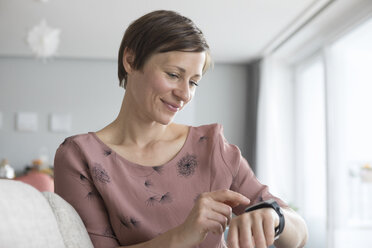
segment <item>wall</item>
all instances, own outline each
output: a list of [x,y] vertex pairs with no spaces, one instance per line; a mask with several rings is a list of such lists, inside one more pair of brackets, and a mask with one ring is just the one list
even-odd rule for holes
[[[56,59],[46,62],[41,61],[30,58],[0,57],[0,110],[2,114],[3,124],[0,130],[0,158],[8,158],[12,166],[17,170],[21,170],[34,159],[38,157],[41,149],[45,146],[51,162],[53,161],[55,150],[65,137],[75,134],[99,130],[109,123],[116,117],[120,107],[124,91],[118,84],[116,73],[116,62],[109,60],[82,60]],[[218,122],[224,125],[225,133],[228,140],[240,146],[244,146],[244,118],[244,109],[247,75],[246,65],[216,64],[214,69],[206,74],[197,90],[196,96],[190,104],[176,117],[175,122],[196,125]],[[37,112],[39,126],[37,132],[20,132],[15,129],[16,112]],[[56,133],[49,131],[48,117],[51,113],[68,114],[72,115],[72,130],[68,133]]]
[[248,70],[246,65],[216,64],[214,70],[207,72],[203,78],[197,91],[195,99],[195,119],[194,123],[198,125],[217,122],[224,126],[224,133],[229,142],[238,145],[244,155],[246,143],[245,141],[246,111],[246,102],[248,78]]

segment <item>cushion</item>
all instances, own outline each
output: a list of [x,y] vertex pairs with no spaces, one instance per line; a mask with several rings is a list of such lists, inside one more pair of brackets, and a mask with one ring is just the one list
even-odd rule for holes
[[39,190],[40,192],[47,191],[53,192],[54,190],[54,182],[53,178],[45,173],[33,171],[31,171],[25,175],[18,177],[15,178],[15,180],[21,181],[25,183],[29,184]]
[[80,217],[74,208],[57,194],[50,192],[43,192],[43,194],[48,201],[53,211],[58,224],[59,229],[64,241],[66,248],[93,248],[93,245],[91,241],[87,231]]

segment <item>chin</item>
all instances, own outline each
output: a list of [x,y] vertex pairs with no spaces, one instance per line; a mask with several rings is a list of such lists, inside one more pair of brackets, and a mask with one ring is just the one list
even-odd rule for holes
[[157,122],[163,125],[168,125],[172,123],[173,121],[173,117],[172,119],[165,121],[166,120],[160,121]]
[[156,121],[161,124],[164,125],[168,125],[172,123],[174,119],[175,116],[173,115],[172,117],[168,116],[166,117],[160,118],[157,120]]

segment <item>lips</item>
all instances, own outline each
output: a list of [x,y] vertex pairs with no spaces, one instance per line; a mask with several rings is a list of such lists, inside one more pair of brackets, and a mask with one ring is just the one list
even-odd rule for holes
[[181,107],[182,106],[174,103],[172,103],[168,102],[161,99],[161,100],[169,110],[173,112],[177,112]]

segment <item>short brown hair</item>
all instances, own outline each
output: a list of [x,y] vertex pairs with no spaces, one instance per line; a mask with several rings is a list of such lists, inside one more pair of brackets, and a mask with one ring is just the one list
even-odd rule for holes
[[125,48],[129,49],[134,55],[134,60],[131,66],[137,70],[142,69],[145,63],[150,56],[156,53],[163,53],[173,51],[202,52],[206,52],[206,60],[203,69],[203,73],[205,73],[212,63],[210,58],[209,47],[202,32],[190,19],[179,14],[177,12],[164,10],[157,10],[149,13],[132,22],[126,31],[121,42],[118,57],[118,71],[119,85],[125,88],[126,86],[127,73],[123,65],[123,56]]

